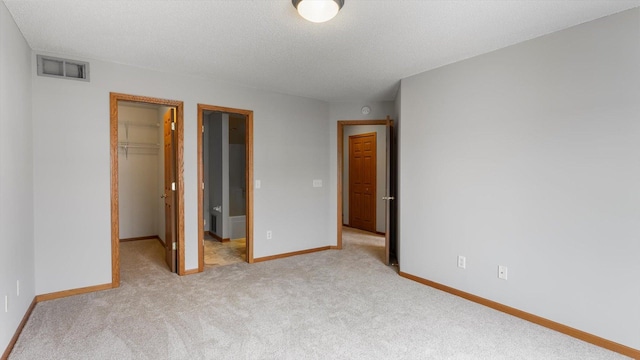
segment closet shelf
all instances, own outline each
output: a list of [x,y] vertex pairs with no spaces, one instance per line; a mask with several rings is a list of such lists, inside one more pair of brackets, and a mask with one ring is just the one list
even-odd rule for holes
[[125,127],[125,132],[127,140],[129,137],[129,127],[133,126],[134,127],[139,127],[148,128],[159,129],[161,124],[157,123],[144,123],[128,121],[119,121],[118,123],[119,127],[121,125]]
[[157,150],[160,148],[160,144],[145,143],[123,142],[119,142],[118,144],[118,148],[123,150],[125,154],[125,158],[129,159],[128,158],[129,150],[132,149],[138,149],[155,150],[153,154],[157,154]]

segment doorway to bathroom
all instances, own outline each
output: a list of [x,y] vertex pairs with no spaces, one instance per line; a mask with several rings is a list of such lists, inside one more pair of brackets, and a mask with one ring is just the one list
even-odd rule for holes
[[253,149],[253,125],[252,111],[198,104],[198,177],[201,187],[198,195],[199,229],[199,268],[220,266],[243,262],[253,262],[252,217],[253,191],[252,187]]

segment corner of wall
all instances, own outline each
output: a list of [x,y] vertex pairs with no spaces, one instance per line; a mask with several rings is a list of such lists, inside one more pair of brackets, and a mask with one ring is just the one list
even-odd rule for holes
[[[3,251],[0,252],[0,293],[8,296],[8,312],[0,311],[0,349],[4,349],[10,342],[35,296],[34,205],[33,178],[34,174],[32,107],[32,51],[14,21],[5,4],[0,1],[0,79],[0,129],[0,172],[2,176],[0,183],[0,192],[2,199],[0,203],[0,235]],[[4,306],[4,295],[2,299]]]

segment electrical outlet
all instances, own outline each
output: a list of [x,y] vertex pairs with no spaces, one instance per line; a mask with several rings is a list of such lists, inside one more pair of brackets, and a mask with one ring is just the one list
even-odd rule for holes
[[266,237],[268,240],[272,239],[272,231],[270,230],[266,232]]
[[314,180],[313,181],[313,187],[318,188],[323,186],[323,184],[322,180],[316,179]]
[[458,256],[458,260],[457,264],[459,268],[466,269],[466,257],[464,256]]
[[498,278],[502,279],[507,280],[507,267],[505,266],[498,266]]

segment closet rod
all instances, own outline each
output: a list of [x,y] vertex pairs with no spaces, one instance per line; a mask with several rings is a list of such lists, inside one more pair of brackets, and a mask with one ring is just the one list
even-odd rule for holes
[[119,142],[118,144],[118,148],[123,150],[125,155],[125,158],[128,159],[129,148],[130,149],[149,149],[156,150],[156,153],[159,148],[161,148],[159,144],[134,143],[125,142]]
[[119,125],[128,126],[147,127],[158,128],[160,127],[160,123],[141,123],[130,121],[119,121],[118,123]]
[[146,123],[137,123],[129,121],[124,121],[120,122],[119,120],[118,125],[123,125],[125,128],[125,132],[127,140],[129,137],[129,126],[140,127],[154,128],[158,129],[161,127],[159,123],[152,124]]
[[155,149],[159,149],[160,145],[156,143],[157,144],[147,143],[140,143],[124,142],[120,142],[117,146],[124,148],[140,148]]

